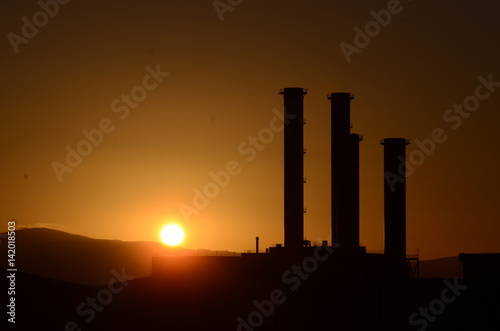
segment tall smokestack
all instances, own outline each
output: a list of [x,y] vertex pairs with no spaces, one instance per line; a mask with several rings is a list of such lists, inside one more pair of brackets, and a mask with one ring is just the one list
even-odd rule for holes
[[304,151],[303,140],[303,97],[307,94],[307,90],[300,88],[285,88],[279,92],[284,96],[285,122],[284,143],[285,147],[284,154],[284,208],[285,248],[294,249],[299,249],[303,246],[304,234],[303,226],[304,198],[304,174],[303,155]]
[[350,93],[332,93],[327,96],[331,101],[331,191],[332,217],[331,221],[332,233],[332,242],[341,246],[353,248],[359,247],[359,142],[362,138],[359,135],[350,133],[350,103],[353,97]]
[[386,138],[380,142],[384,147],[384,232],[385,236],[384,241],[384,253],[388,256],[402,260],[406,259],[406,173],[405,169],[406,147],[409,143],[408,139],[400,138]]
[[343,195],[345,196],[343,208],[345,209],[344,217],[338,224],[340,243],[344,246],[354,248],[359,247],[359,223],[360,219],[359,206],[360,208],[359,199],[359,142],[363,139],[359,134],[350,133],[347,147],[348,151],[346,160],[346,187]]

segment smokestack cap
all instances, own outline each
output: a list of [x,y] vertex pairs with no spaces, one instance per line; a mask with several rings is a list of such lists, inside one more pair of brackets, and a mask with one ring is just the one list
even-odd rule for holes
[[409,140],[405,138],[385,138],[380,141],[381,145],[390,144],[402,144],[406,145],[410,144]]
[[280,89],[280,90],[279,94],[292,93],[302,93],[303,95],[307,94],[307,89],[298,87],[286,87],[288,88]]
[[338,98],[349,98],[350,100],[354,99],[354,94],[352,94],[348,92],[333,92],[335,93],[331,93],[327,94],[327,98],[329,99]]

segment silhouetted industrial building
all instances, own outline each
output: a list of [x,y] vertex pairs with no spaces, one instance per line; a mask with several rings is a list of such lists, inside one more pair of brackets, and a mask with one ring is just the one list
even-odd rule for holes
[[461,253],[459,256],[459,260],[462,264],[463,279],[467,281],[475,280],[500,279],[500,253],[480,253],[472,254]]
[[[363,137],[351,132],[350,105],[354,95],[347,93],[332,93],[327,96],[331,103],[331,227],[332,239],[330,243],[324,242],[323,246],[335,253],[326,265],[330,272],[342,270],[342,278],[353,278],[369,271],[375,274],[398,278],[416,275],[406,265],[406,227],[405,223],[406,183],[404,168],[406,139],[394,138],[383,140],[384,150],[384,174],[393,173],[399,176],[395,183],[388,181],[385,175],[384,193],[385,231],[385,254],[367,254],[365,247],[360,247],[360,180],[359,176],[360,162],[359,144]],[[233,268],[242,274],[247,274],[256,270],[281,270],[282,267],[310,257],[318,249],[304,238],[304,109],[303,99],[308,90],[297,87],[289,87],[279,90],[284,99],[284,246],[278,244],[259,254],[259,237],[256,237],[255,253],[243,253],[242,258],[204,257],[162,258],[155,258],[153,263],[154,275],[177,274],[196,269],[205,274],[211,274],[212,261],[217,261],[221,269]]]
[[[408,278],[418,276],[418,257],[413,257],[414,269],[406,257],[405,178],[398,170],[405,157],[406,139],[384,139],[384,171],[399,174],[401,180],[396,182],[395,190],[391,191],[386,180],[384,187],[385,197],[385,254],[367,253],[365,247],[360,247],[360,155],[359,144],[362,138],[359,134],[351,133],[350,106],[353,96],[349,93],[332,93],[328,95],[331,105],[331,243],[324,241],[321,246],[312,245],[304,236],[304,96],[308,93],[304,88],[292,87],[280,90],[284,100],[284,246],[279,243],[259,254],[259,237],[255,237],[255,253],[244,253],[239,256],[187,256],[153,257],[152,262],[152,277],[162,284],[196,284],[197,288],[216,288],[222,284],[236,289],[242,297],[264,297],[288,288],[291,292],[300,286],[306,290],[294,292],[293,300],[289,300],[264,322],[268,330],[304,328],[318,329],[327,325],[336,326],[340,329],[386,329],[401,330],[400,326],[407,324],[408,308],[399,304],[392,306],[390,320],[385,318],[378,307],[389,307],[390,302],[403,302],[403,284]],[[255,321],[238,319],[237,329],[259,327]],[[315,325],[304,321],[304,316],[322,316]],[[274,290],[270,292],[261,292],[264,285]],[[367,303],[376,308],[371,312]],[[246,307],[246,300],[238,305]]]

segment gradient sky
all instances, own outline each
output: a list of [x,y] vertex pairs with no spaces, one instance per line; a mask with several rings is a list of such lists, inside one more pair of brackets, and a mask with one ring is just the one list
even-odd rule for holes
[[[220,18],[210,1],[70,1],[45,23],[37,1],[5,2],[0,3],[1,31],[4,36],[0,45],[1,90],[0,135],[1,170],[0,217],[3,231],[9,218],[18,220],[18,226],[47,226],[96,238],[159,241],[160,228],[172,221],[180,224],[186,229],[185,247],[241,251],[253,248],[255,235],[261,237],[261,248],[283,242],[283,132],[279,133],[250,161],[238,151],[238,146],[260,132],[283,106],[280,88],[297,86],[309,89],[305,100],[305,175],[308,179],[305,191],[305,235],[312,241],[328,240],[330,233],[330,106],[327,93],[350,92],[356,96],[351,105],[352,131],[365,137],[360,146],[361,242],[370,250],[383,250],[383,137],[404,137],[412,141],[407,154],[420,149],[414,141],[429,139],[436,128],[442,128],[448,138],[418,165],[407,181],[407,247],[409,254],[418,248],[422,259],[456,255],[460,252],[500,252],[498,124],[500,119],[500,87],[482,88],[480,92],[489,96],[459,124],[442,119],[447,110],[475,93],[479,75],[500,83],[500,4],[495,1],[402,1],[386,27],[372,33],[369,44],[352,55],[348,64],[339,45],[343,42],[354,45],[355,27],[362,29],[374,18],[370,12],[385,9],[394,1],[243,1]],[[241,170],[209,203],[188,221],[181,216],[179,204],[193,205],[193,189],[201,189],[212,180],[208,173],[221,171],[234,159]],[[104,134],[102,139],[71,173],[64,173],[60,182],[53,169],[53,162],[65,163],[68,145],[74,149],[85,137],[81,130],[94,130],[107,118],[115,130]],[[143,83],[148,67],[170,73],[151,89],[126,117],[111,104]],[[8,34],[22,35],[23,17],[33,23],[33,15],[42,22],[37,34],[14,48]]]

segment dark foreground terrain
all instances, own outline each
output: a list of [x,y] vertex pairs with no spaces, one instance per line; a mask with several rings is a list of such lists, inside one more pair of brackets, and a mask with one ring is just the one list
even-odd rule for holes
[[102,286],[91,286],[77,285],[18,273],[16,281],[16,330],[239,330],[490,330],[500,330],[500,282],[477,281],[464,286],[461,281],[458,289],[443,292],[449,284],[456,285],[456,280],[428,279],[397,281],[374,279],[367,282],[358,282],[362,279],[344,279],[319,269],[303,280],[299,276],[287,278],[288,284],[282,281],[283,274],[265,275],[254,274],[237,278],[230,275],[218,277],[198,275],[179,278],[146,278],[129,280],[125,270],[110,275],[110,280],[122,277],[122,283],[113,282]]

